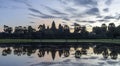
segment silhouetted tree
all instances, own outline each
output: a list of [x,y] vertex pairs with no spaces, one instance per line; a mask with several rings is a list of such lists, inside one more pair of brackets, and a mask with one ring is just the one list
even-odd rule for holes
[[101,33],[103,38],[106,37],[107,29],[107,28],[106,24],[102,24],[101,27]]
[[114,34],[114,38],[120,38],[120,25],[118,26],[117,26]]
[[24,26],[16,26],[14,29],[14,31],[12,27],[11,27],[4,25],[4,32],[0,32],[0,38],[29,38],[27,39],[32,38],[38,39],[42,38],[40,39],[49,38],[59,38],[63,39],[61,38],[65,39],[64,38],[78,39],[82,38],[80,39],[96,38],[120,38],[120,24],[119,26],[115,26],[115,24],[114,23],[110,23],[108,26],[108,28],[106,24],[102,24],[101,27],[99,27],[97,26],[92,28],[92,32],[88,32],[86,28],[86,26],[80,27],[82,26],[76,23],[73,23],[75,24],[71,26],[75,26],[74,27],[74,30],[72,34],[71,29],[73,29],[73,28],[71,28],[67,25],[62,26],[60,23],[57,29],[54,21],[53,21],[50,29],[48,25],[47,28],[45,24],[41,25],[38,26],[38,30],[35,29],[31,26],[26,27]]
[[85,26],[81,28],[81,34],[82,38],[87,38],[88,36],[88,31],[87,31]]
[[101,33],[101,28],[97,26],[95,27],[93,27],[93,31],[96,35],[100,35]]
[[116,28],[114,23],[110,23],[108,27],[108,36],[113,38],[115,33]]
[[79,24],[75,23],[74,24],[74,33],[80,33],[81,27]]
[[7,33],[11,34],[13,30],[12,27],[11,27],[4,25],[4,32]]
[[60,24],[59,23],[58,29],[58,33],[62,33],[63,31],[63,26]]

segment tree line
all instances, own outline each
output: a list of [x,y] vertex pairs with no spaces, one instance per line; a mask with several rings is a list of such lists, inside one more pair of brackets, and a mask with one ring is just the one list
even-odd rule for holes
[[55,22],[53,20],[51,27],[44,25],[46,24],[40,25],[38,27],[39,30],[37,30],[31,26],[26,27],[20,26],[16,26],[13,30],[13,28],[6,25],[4,25],[4,29],[3,30],[5,31],[1,32],[0,33],[0,37],[1,39],[5,38],[16,39],[68,39],[66,38],[73,39],[88,39],[103,38],[120,38],[120,24],[119,26],[115,26],[115,24],[113,23],[109,23],[108,27],[106,24],[102,24],[101,27],[96,26],[92,28],[92,32],[88,32],[86,28],[86,26],[82,26],[78,24],[75,23],[74,26],[74,31],[72,32],[70,32],[71,28],[67,25],[64,25],[64,26],[60,24],[59,25],[57,29]]

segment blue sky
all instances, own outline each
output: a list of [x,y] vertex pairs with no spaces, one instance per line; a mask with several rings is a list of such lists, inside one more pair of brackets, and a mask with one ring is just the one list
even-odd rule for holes
[[71,25],[75,23],[81,24],[82,25],[86,25],[99,26],[103,23],[107,23],[106,24],[113,22],[117,25],[119,25],[120,13],[120,0],[0,0],[0,28],[4,27],[3,26],[3,25],[14,26],[12,27],[20,25],[25,26],[31,25],[35,27],[36,27],[40,24],[46,23],[44,24],[50,25],[54,19],[57,24],[59,23]]

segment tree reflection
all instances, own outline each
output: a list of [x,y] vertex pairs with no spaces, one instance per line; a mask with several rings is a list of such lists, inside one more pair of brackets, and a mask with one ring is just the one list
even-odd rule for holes
[[69,57],[70,53],[69,50],[64,50],[64,57]]
[[55,58],[56,52],[57,51],[53,49],[50,51],[51,53],[53,61]]
[[22,48],[20,47],[18,48],[14,48],[14,55],[21,56],[22,52]]
[[82,54],[80,50],[77,50],[75,53],[75,58],[80,58]]
[[103,51],[103,53],[102,54],[105,59],[107,59],[109,55],[107,48]]
[[10,52],[13,51],[9,48],[5,49],[2,51],[2,56],[6,56],[12,53]]
[[59,51],[59,57],[61,57],[63,53],[63,50],[59,50],[58,53]]
[[45,51],[41,49],[39,49],[38,56],[39,57],[44,57],[45,53]]
[[[64,57],[68,57],[73,54],[72,53],[71,54],[70,47],[74,47],[74,49],[76,48],[76,50],[74,50],[75,52],[73,55],[76,57],[74,58],[81,58],[82,55],[86,55],[88,54],[87,50],[91,50],[89,48],[91,47],[93,50],[94,54],[98,54],[101,55],[102,53],[103,57],[103,58],[107,59],[110,55],[111,59],[117,59],[118,57],[119,52],[120,54],[120,48],[119,48],[120,46],[118,45],[110,45],[96,44],[95,46],[93,45],[85,44],[87,45],[83,44],[85,45],[72,45],[68,46],[66,45],[64,46],[54,45],[54,47],[50,46],[43,46],[45,45],[37,46],[29,46],[19,45],[21,46],[17,45],[19,46],[15,45],[11,47],[13,48],[10,48],[8,45],[8,48],[6,44],[5,47],[1,47],[3,48],[2,52],[2,56],[6,56],[11,54],[13,50],[13,54],[19,56],[25,55],[30,56],[33,54],[37,54],[39,58],[40,57],[44,57],[45,55],[45,53],[46,51],[48,56],[50,53],[53,60],[56,58],[56,53],[58,50],[58,55],[60,58],[63,54]],[[77,47],[81,48],[78,50],[76,47]]]
[[110,55],[111,57],[111,59],[117,59],[118,55],[117,51],[111,51]]

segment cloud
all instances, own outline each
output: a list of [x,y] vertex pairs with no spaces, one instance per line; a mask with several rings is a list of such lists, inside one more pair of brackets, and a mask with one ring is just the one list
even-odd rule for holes
[[47,19],[52,18],[61,18],[59,17],[48,15],[43,15],[45,16],[41,16],[39,17]]
[[95,23],[97,21],[88,21],[88,23]]
[[105,16],[104,19],[116,19],[116,17],[110,16]]
[[67,14],[56,10],[50,7],[42,5],[43,6],[48,10],[49,10],[50,13],[58,15],[67,15]]
[[105,4],[107,5],[111,5],[113,0],[106,0]]
[[64,16],[63,20],[68,21],[70,21],[70,19],[65,17]]
[[77,19],[74,21],[78,22],[89,23],[95,23],[95,21],[89,21],[83,20],[81,21]]
[[76,9],[72,7],[66,7],[65,10],[66,11],[70,13],[75,14],[77,10],[78,9]]
[[36,23],[32,21],[30,22],[28,23]]
[[120,16],[119,17],[118,15],[117,20],[120,20]]
[[37,15],[29,13],[30,16],[35,17],[47,19],[52,18],[61,18],[59,17],[58,17],[50,15],[45,14],[43,15]]
[[106,9],[103,9],[104,12],[109,12],[109,8],[104,8]]
[[78,22],[82,22],[80,20],[77,19],[74,21]]
[[45,14],[36,9],[32,8],[29,8],[27,9],[35,13],[37,13],[42,15],[46,15]]
[[99,15],[99,9],[97,8],[92,8],[88,10],[85,12],[85,13],[89,15]]
[[[23,7],[23,5],[25,5],[31,7],[32,5],[30,5],[30,2],[28,0],[0,0],[0,8],[6,8],[6,9],[25,9],[26,7],[25,6]],[[16,4],[19,4],[19,5]],[[20,6],[19,5],[20,5]]]
[[97,18],[102,18],[104,16],[99,15],[97,16],[95,17]]
[[14,2],[26,4],[24,5],[31,7],[32,6],[28,0],[13,0]]
[[74,5],[79,5],[88,6],[92,7],[97,6],[97,1],[95,0],[74,0],[72,1],[76,4]]
[[30,16],[35,17],[39,17],[41,16],[29,13]]
[[92,7],[96,7],[98,4],[97,5],[97,0],[60,0],[60,2],[66,5],[67,4],[72,3],[77,6]]
[[109,20],[101,19],[102,20],[98,20],[96,21],[103,22],[109,22]]
[[[42,12],[41,11],[34,8],[29,8],[27,9],[33,12],[33,13],[37,13],[39,15],[32,14],[28,14],[35,17],[44,18],[61,18],[64,20],[68,21],[71,20],[65,17],[63,18],[63,16],[58,16],[60,17],[57,16],[49,15]],[[53,11],[57,14],[58,14],[58,13],[58,12]],[[59,11],[59,15],[60,13]],[[62,12],[61,14],[63,14]]]

